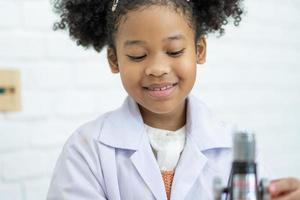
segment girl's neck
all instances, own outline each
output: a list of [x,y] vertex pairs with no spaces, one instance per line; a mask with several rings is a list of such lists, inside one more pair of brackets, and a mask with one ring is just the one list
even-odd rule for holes
[[183,102],[183,103],[176,108],[176,109],[169,113],[160,114],[154,113],[146,109],[139,105],[139,108],[145,124],[152,127],[162,129],[173,131],[175,131],[181,128],[185,125],[186,121],[186,102]]

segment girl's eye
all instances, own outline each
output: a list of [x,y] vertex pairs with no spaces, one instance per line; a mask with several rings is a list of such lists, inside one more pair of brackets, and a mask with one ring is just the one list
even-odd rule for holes
[[140,56],[133,56],[127,55],[131,60],[135,61],[139,61],[146,57],[146,55]]
[[[184,54],[185,49],[185,48],[179,51],[173,52],[167,52],[167,54],[173,57],[179,57],[183,52]],[[143,60],[146,56],[147,55],[139,56],[133,56],[127,55],[129,58],[130,59],[134,61],[139,61]]]
[[173,52],[168,52],[168,55],[175,57],[178,57],[179,56],[184,52],[185,48],[179,51]]

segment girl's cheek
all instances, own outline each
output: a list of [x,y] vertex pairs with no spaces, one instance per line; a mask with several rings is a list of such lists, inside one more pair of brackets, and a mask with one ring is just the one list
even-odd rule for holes
[[182,61],[177,64],[177,66],[178,70],[179,70],[186,73],[194,73],[192,72],[196,70],[196,61],[191,60],[187,59],[186,59]]

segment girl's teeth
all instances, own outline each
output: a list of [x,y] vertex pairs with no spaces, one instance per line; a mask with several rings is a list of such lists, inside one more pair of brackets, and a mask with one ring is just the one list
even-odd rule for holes
[[156,91],[161,91],[172,88],[174,86],[170,85],[168,86],[167,86],[160,88],[148,88],[149,90]]

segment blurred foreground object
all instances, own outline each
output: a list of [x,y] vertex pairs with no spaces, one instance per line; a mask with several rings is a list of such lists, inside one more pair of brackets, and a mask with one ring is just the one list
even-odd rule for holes
[[214,198],[216,200],[221,200],[223,195],[226,195],[225,199],[236,200],[270,200],[269,194],[267,189],[269,184],[268,179],[262,179],[258,185],[256,164],[255,160],[256,156],[255,148],[256,149],[255,135],[244,131],[235,133],[233,139],[233,160],[231,172],[227,186],[228,187],[223,187],[221,179],[217,177],[214,180],[213,186]]

